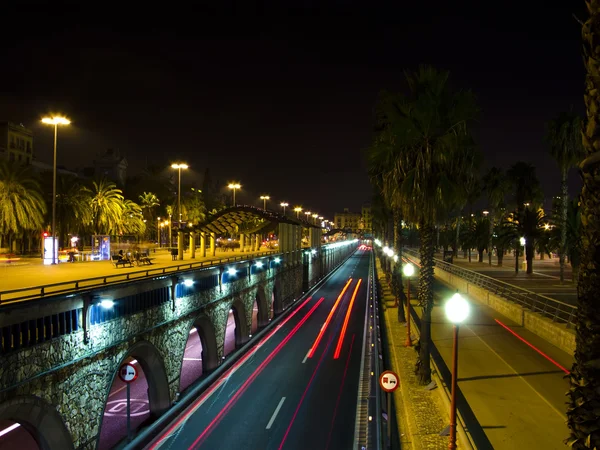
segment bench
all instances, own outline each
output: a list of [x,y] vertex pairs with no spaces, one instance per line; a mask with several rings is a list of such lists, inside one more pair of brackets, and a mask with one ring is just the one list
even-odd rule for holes
[[133,262],[130,260],[125,258],[121,258],[117,255],[113,255],[111,256],[112,262],[115,266],[115,268],[118,268],[121,264],[124,268],[127,264],[131,267],[133,267]]
[[152,265],[153,264],[152,261],[156,258],[151,258],[147,256],[143,255],[142,255],[136,259],[137,266],[146,264],[148,265]]

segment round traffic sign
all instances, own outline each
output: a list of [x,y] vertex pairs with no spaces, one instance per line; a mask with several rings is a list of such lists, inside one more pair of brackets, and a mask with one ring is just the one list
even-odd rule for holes
[[379,379],[380,387],[386,392],[393,392],[398,386],[399,378],[394,372],[390,371],[386,371],[381,374]]
[[119,369],[118,375],[121,380],[126,383],[130,383],[136,380],[138,376],[138,373],[136,368],[133,364],[129,363],[124,363]]

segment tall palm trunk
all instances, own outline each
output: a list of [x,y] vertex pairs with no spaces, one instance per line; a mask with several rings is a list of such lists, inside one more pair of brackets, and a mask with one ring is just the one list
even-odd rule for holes
[[407,319],[404,310],[404,296],[402,274],[401,270],[402,266],[402,219],[401,210],[398,208],[393,208],[393,222],[394,244],[394,252],[398,257],[398,262],[394,264],[394,267],[392,277],[392,287],[394,295],[398,302],[398,307],[397,318],[400,323],[404,323]]
[[493,243],[494,216],[494,210],[490,210],[489,215],[489,219],[488,240],[488,244],[487,248],[488,254],[488,262],[491,267],[492,263]]
[[460,232],[461,216],[460,218],[460,214],[457,218],[456,229],[453,252],[453,257],[457,257],[458,253],[458,249]]
[[419,287],[418,294],[419,304],[422,308],[422,312],[420,334],[420,350],[418,370],[418,375],[420,383],[427,384],[431,381],[430,356],[431,328],[431,314],[433,307],[434,252],[435,229],[431,223],[421,219],[420,222],[420,261],[421,267],[419,275]]
[[560,278],[561,284],[564,280],[565,258],[566,251],[567,233],[568,200],[568,172],[566,167],[563,166],[561,176],[561,213],[560,218],[561,226],[559,255],[560,273]]
[[525,249],[525,253],[527,265],[526,273],[528,274],[532,274],[533,272],[533,268],[534,246],[534,239],[528,236]]
[[515,251],[515,274],[518,274],[519,270],[519,261],[520,245],[518,242]]
[[583,186],[581,196],[581,261],[577,288],[578,292],[575,361],[571,372],[567,420],[570,431],[569,442],[575,450],[600,448],[600,429],[597,425],[600,400],[600,322],[600,276],[600,203],[600,154],[597,150],[600,135],[600,48],[597,43],[600,33],[600,4],[598,0],[585,0],[590,15],[582,29],[584,44],[584,60],[587,72],[584,99],[587,112],[587,119],[582,138],[587,158],[580,164]]

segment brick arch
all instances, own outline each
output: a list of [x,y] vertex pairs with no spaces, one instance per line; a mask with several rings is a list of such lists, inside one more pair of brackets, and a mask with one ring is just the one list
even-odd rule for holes
[[[249,338],[248,320],[247,315],[246,307],[240,299],[236,299],[230,306],[230,309],[233,309],[233,313],[235,322],[235,342],[236,348],[241,346],[247,342]],[[225,328],[227,323],[225,322]]]
[[[191,328],[196,328],[202,347],[202,366],[203,372],[213,371],[219,364],[219,359],[215,328],[213,323],[210,317],[203,313],[202,312],[194,321]],[[183,363],[183,353],[182,355],[182,365]],[[184,345],[187,345],[187,341]]]
[[[171,403],[169,384],[163,359],[159,352],[154,345],[145,340],[141,340],[132,345],[123,356],[114,371],[107,388],[105,405],[119,368],[127,358],[131,357],[137,360],[143,371],[148,384],[148,395],[150,414],[150,418],[154,420],[160,416],[170,407]],[[102,421],[105,419],[103,414]]]
[[32,436],[42,450],[59,450],[63,449],[70,450],[74,448],[71,435],[67,429],[61,416],[56,410],[54,406],[35,396],[17,396],[0,404],[0,419],[16,422],[25,428]]
[[256,293],[255,298],[258,308],[258,316],[257,314],[258,321],[258,325],[259,329],[267,325],[269,321],[271,314],[271,309],[265,292],[265,288],[263,286],[259,286]]

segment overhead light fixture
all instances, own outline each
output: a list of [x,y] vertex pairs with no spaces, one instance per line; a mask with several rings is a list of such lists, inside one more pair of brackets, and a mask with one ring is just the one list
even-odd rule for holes
[[114,301],[109,299],[105,299],[99,302],[100,306],[106,309],[109,309],[113,307],[115,303],[114,302]]

